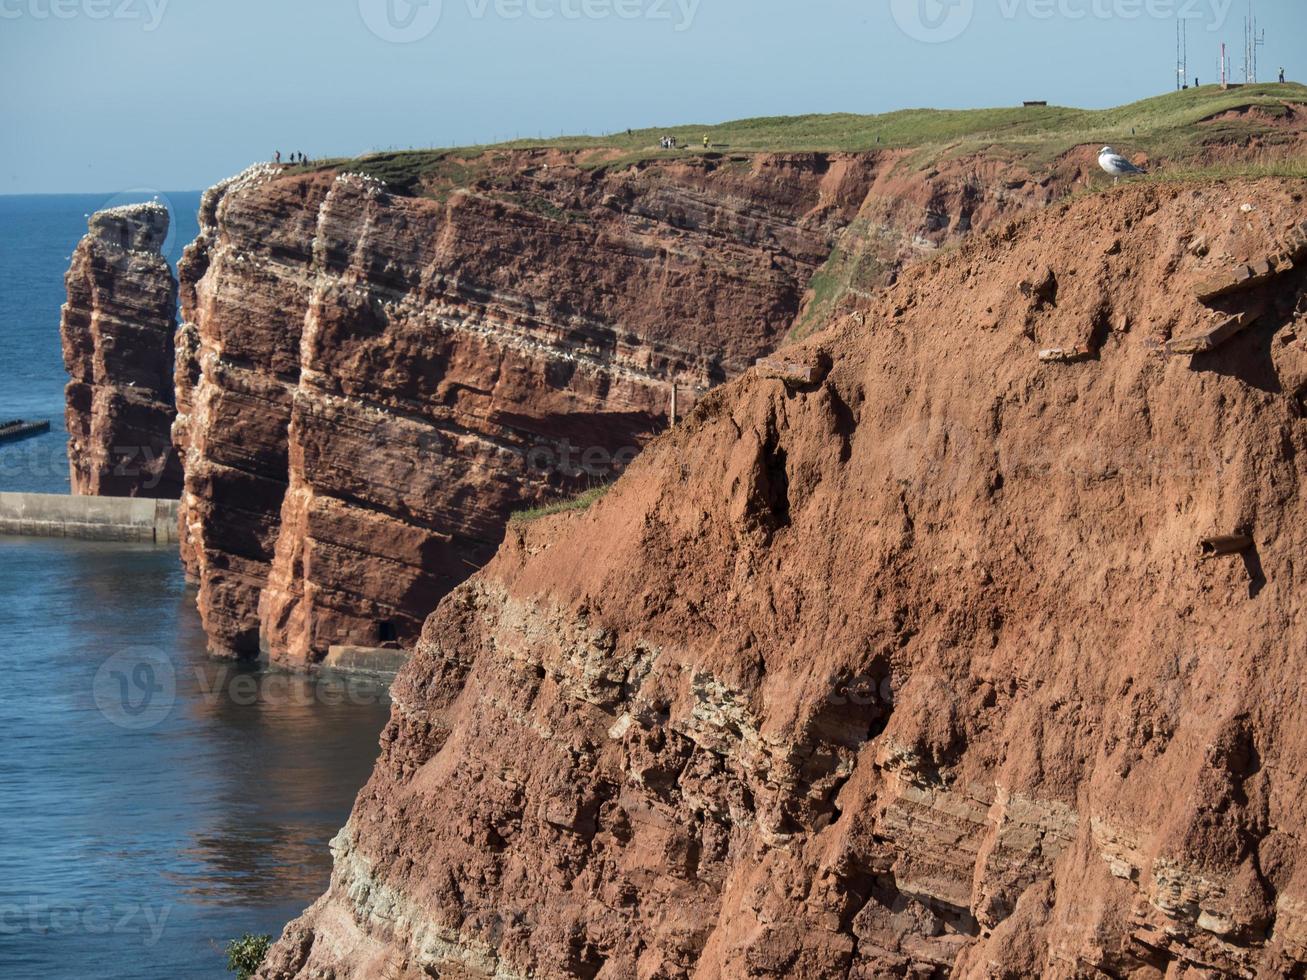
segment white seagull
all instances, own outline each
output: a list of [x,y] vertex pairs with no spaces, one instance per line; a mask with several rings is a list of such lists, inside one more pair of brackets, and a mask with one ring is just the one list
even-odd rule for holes
[[1101,168],[1107,173],[1113,176],[1115,184],[1122,176],[1140,175],[1146,173],[1119,154],[1110,146],[1105,146],[1100,151],[1098,159]]

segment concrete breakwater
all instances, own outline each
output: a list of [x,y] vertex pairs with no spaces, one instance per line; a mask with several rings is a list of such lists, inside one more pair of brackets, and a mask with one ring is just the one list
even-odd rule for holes
[[332,645],[321,667],[342,673],[373,675],[384,677],[390,677],[397,673],[412,656],[410,650],[344,645]]
[[0,534],[79,538],[89,540],[173,543],[177,542],[178,502],[173,500],[87,496],[10,492],[0,492]]
[[27,421],[19,419],[15,419],[0,423],[0,442],[10,442],[28,438],[43,434],[50,430],[50,422],[45,420],[37,421]]

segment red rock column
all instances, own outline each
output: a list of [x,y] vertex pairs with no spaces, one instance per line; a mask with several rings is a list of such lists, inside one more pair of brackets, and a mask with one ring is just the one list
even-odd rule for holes
[[66,389],[66,416],[72,492],[76,494],[177,499],[182,484],[181,461],[173,450],[170,431],[174,416],[173,371],[177,283],[161,251],[170,223],[166,208],[150,202],[97,212],[88,221],[88,232],[77,247],[65,278],[68,295],[61,321],[63,356],[70,379]]

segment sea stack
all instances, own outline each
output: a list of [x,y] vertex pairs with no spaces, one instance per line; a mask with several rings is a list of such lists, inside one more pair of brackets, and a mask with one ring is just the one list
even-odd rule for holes
[[97,211],[88,221],[88,232],[75,251],[65,279],[68,298],[63,308],[61,330],[64,363],[71,379],[65,391],[71,486],[73,494],[177,499],[182,484],[181,463],[172,449],[170,431],[175,414],[173,379],[177,283],[161,250],[169,228],[169,211],[155,202]]

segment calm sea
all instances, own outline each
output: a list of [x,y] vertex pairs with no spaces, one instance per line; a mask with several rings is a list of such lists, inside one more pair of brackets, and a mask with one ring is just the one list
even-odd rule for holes
[[[228,976],[220,948],[245,932],[276,934],[326,887],[331,865],[326,842],[341,827],[377,753],[377,737],[388,714],[385,689],[365,682],[325,681],[249,672],[208,660],[194,607],[173,549],[0,536],[0,948],[0,978],[136,978]],[[50,418],[56,430],[47,436],[0,448],[0,490],[67,491],[58,317],[67,262],[91,211],[150,195],[0,197],[0,417]],[[197,193],[160,195],[174,210],[173,261],[194,234]]]

